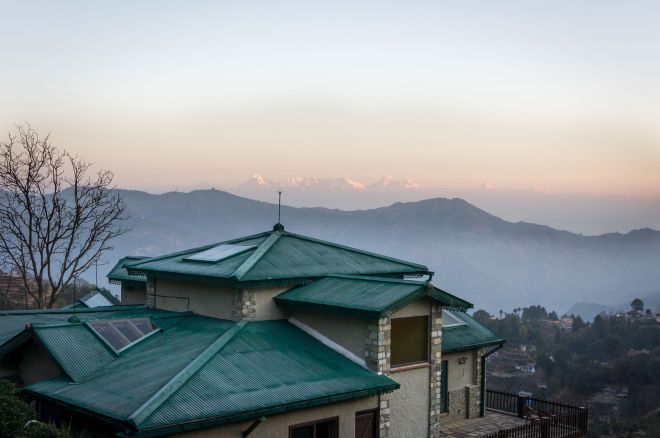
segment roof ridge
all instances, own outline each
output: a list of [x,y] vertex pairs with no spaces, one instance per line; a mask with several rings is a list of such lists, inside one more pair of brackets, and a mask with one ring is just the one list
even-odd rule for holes
[[18,315],[41,314],[51,314],[84,313],[104,312],[115,311],[123,311],[134,310],[142,308],[146,308],[146,306],[141,304],[136,304],[132,305],[123,305],[105,306],[94,308],[76,308],[75,313],[72,308],[48,309],[22,310],[4,311],[0,311],[0,316],[5,315]]
[[417,285],[424,286],[428,284],[430,280],[410,280],[394,278],[373,276],[362,275],[340,274],[329,274],[319,278],[321,280],[328,277],[335,278],[349,279],[371,281],[376,281],[386,283],[406,284],[411,285]]
[[237,322],[228,330],[220,336],[208,347],[180,371],[153,395],[127,418],[136,427],[145,420],[180,388],[240,332],[250,321],[242,320]]
[[428,271],[428,267],[420,264],[372,252],[324,240],[302,235],[285,231],[283,231],[282,234],[305,240],[330,246],[374,257],[415,267]]
[[271,232],[269,237],[261,243],[251,255],[236,269],[232,275],[232,277],[239,281],[246,275],[267,252],[272,248],[282,235],[281,232]]

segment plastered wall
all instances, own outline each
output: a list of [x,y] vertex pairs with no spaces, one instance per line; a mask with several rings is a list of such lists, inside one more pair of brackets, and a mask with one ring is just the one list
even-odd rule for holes
[[[378,396],[364,398],[332,404],[326,406],[311,408],[269,417],[250,434],[250,438],[289,438],[289,426],[334,417],[339,417],[339,438],[355,438],[355,412],[378,408]],[[208,438],[212,437],[233,438],[242,438],[242,432],[249,428],[254,420],[239,423],[216,427],[195,431],[186,432],[172,436],[190,438]]]

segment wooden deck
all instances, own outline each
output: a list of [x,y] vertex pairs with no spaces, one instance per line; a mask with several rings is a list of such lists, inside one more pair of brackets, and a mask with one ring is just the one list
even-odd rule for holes
[[485,416],[471,419],[462,419],[443,425],[440,429],[440,437],[451,438],[476,437],[485,434],[525,424],[525,420],[516,416],[487,410]]

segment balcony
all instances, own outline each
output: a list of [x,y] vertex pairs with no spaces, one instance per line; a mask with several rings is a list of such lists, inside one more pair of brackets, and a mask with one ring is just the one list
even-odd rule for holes
[[585,408],[557,402],[538,399],[531,397],[523,397],[516,394],[487,389],[486,394],[486,411],[484,417],[456,421],[442,426],[439,436],[449,438],[477,437],[486,438],[569,438],[586,437],[588,432],[587,426],[588,410]]

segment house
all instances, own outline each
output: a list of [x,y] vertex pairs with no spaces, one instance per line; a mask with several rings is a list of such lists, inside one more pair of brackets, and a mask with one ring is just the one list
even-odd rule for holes
[[65,308],[89,308],[114,306],[121,304],[119,299],[106,289],[101,288],[93,290],[81,298],[76,300],[75,303],[64,307]]
[[24,392],[37,401],[44,417],[71,421],[98,436],[277,437],[409,437],[440,436],[443,427],[455,421],[484,415],[485,358],[505,342],[465,313],[473,304],[433,286],[431,273],[426,266],[291,233],[278,223],[272,231],[151,258],[123,258],[108,276],[121,285],[123,305],[76,310],[5,312],[0,318],[0,355],[3,372],[24,385]]
[[137,272],[129,276],[127,269],[128,265],[133,264],[147,258],[143,256],[128,256],[119,260],[107,275],[107,277],[110,283],[120,285],[120,293],[122,304],[145,304],[146,282],[146,276]]

